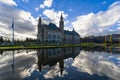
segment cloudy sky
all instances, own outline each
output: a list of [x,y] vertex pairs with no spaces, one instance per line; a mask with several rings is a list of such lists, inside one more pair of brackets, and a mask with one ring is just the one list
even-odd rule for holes
[[120,33],[120,0],[0,0],[0,36],[8,37],[11,38],[12,36],[12,28],[11,30],[12,19],[14,16],[15,26],[14,24],[15,30],[15,38],[19,39],[23,39],[27,37],[36,38],[37,32],[37,27],[38,17],[41,16],[43,20],[44,23],[48,22],[52,22],[56,24],[58,27],[59,23],[59,18],[62,12],[65,22],[65,29],[67,29],[71,30],[74,28],[80,35],[82,37],[94,35],[96,36],[100,35],[104,35],[111,34]]

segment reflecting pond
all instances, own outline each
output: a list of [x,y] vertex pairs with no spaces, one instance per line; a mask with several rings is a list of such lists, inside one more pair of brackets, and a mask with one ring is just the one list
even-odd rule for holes
[[120,78],[120,49],[116,48],[106,48],[96,47],[92,48],[88,47],[70,47],[68,48],[59,48],[43,49],[39,49],[29,50],[31,49],[25,50],[14,50],[4,51],[0,51],[0,80],[119,80]]

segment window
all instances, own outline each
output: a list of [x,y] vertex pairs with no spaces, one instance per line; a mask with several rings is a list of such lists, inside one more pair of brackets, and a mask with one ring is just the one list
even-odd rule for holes
[[53,38],[54,39],[56,39],[56,35],[54,33]]
[[60,35],[59,36],[58,34],[57,39],[60,39]]
[[51,39],[52,37],[52,35],[50,34],[48,34],[48,39]]

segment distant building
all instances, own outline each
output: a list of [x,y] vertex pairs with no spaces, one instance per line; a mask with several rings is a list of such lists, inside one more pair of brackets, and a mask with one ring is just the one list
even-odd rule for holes
[[105,43],[110,43],[110,39],[111,35],[105,35]]
[[112,41],[115,42],[120,42],[120,34],[112,34]]
[[37,40],[40,42],[54,42],[69,43],[79,43],[80,41],[80,35],[73,29],[72,31],[64,30],[64,21],[62,16],[61,14],[59,25],[59,26],[58,28],[55,24],[51,23],[49,25],[43,24],[42,25],[42,20],[40,16],[38,24],[38,29]]
[[114,34],[110,35],[106,35],[105,38],[106,42],[110,43],[115,42],[120,42],[120,34]]

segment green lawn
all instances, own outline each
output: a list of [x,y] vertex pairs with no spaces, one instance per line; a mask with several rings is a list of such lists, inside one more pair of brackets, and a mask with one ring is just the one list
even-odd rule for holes
[[[94,47],[95,46],[100,46],[104,47],[108,45],[105,43],[100,44],[94,43],[82,43],[80,44],[71,44],[57,45],[37,45],[33,44],[32,46],[32,44],[27,46],[0,46],[0,50],[4,50],[17,49],[30,49],[43,48],[58,48],[71,47],[84,46]],[[116,46],[113,44],[109,45],[112,46]],[[116,47],[120,48],[120,44],[119,46]]]

